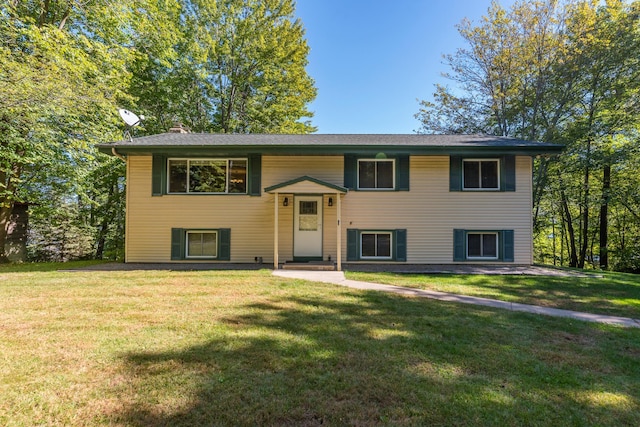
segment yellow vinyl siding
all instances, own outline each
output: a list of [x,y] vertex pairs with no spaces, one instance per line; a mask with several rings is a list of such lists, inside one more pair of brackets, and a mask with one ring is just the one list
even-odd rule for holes
[[[453,262],[453,229],[515,230],[514,264],[532,264],[531,227],[531,157],[516,156],[516,192],[449,192],[449,156],[410,156],[410,191],[350,191],[342,197],[342,262],[346,262],[346,229],[351,228],[365,230],[407,229],[407,263],[447,264]],[[152,156],[129,156],[127,167],[127,233],[126,238],[127,262],[169,262],[171,254],[171,228],[200,229],[231,228],[231,262],[253,263],[255,257],[262,257],[266,264],[273,263],[274,218],[274,195],[263,193],[260,197],[245,195],[151,195]],[[306,175],[339,186],[343,186],[343,156],[262,156],[262,189]],[[282,263],[293,258],[293,223],[294,195],[281,193],[279,197],[279,258]],[[323,198],[323,259],[336,259],[337,194],[327,191]],[[317,185],[295,191],[317,191]],[[284,197],[289,197],[289,207],[282,206]],[[333,207],[328,206],[328,198],[333,197]]]
[[[407,229],[407,263],[447,264],[453,262],[453,228],[491,230],[513,229],[515,234],[514,262],[519,265],[532,263],[531,248],[531,159],[527,156],[517,156],[516,161],[516,192],[449,192],[449,156],[411,156],[410,167],[410,192],[389,192],[359,191],[349,192],[344,198],[343,221],[344,227],[365,230]],[[343,242],[343,252],[347,243]]]
[[344,174],[343,167],[343,156],[263,156],[262,161],[262,187],[265,188],[295,179],[303,176],[307,176],[336,185],[342,186]]
[[[307,176],[339,186],[343,186],[343,156],[264,156],[262,160],[262,187],[264,188]],[[293,259],[294,194],[290,193],[280,193],[279,218],[279,258],[281,262]],[[337,251],[336,243],[337,205],[335,194],[326,194],[323,199],[323,257],[325,261],[330,255],[332,260],[336,261]],[[311,182],[302,182],[289,187],[289,191],[294,191],[300,194],[318,194],[319,185]],[[328,198],[333,196],[334,202],[334,207],[328,207]],[[273,213],[273,195],[262,195],[270,199],[271,209]],[[284,197],[288,197],[289,206],[283,207]],[[270,256],[270,260],[274,259]]]
[[[278,210],[279,222],[279,256],[280,262],[293,259],[293,233],[294,211],[294,200],[292,194],[279,194],[279,206]],[[288,198],[288,206],[283,206],[284,197]],[[275,195],[267,195],[271,201],[272,205]],[[273,254],[273,248],[271,252]]]
[[[336,241],[337,237],[336,233],[337,221],[337,203],[336,199],[341,196],[334,194],[325,194],[323,198],[323,259],[326,260],[330,256],[332,261],[336,261],[337,257],[337,250]],[[333,198],[333,206],[329,207],[328,202],[329,198]]]
[[231,260],[235,262],[254,262],[254,257],[262,257],[266,263],[271,259],[273,251],[273,204],[269,203],[269,197],[253,197],[246,195],[164,195],[160,197],[151,195],[151,156],[129,156],[128,194],[127,255],[127,262],[169,262],[171,255],[171,228],[200,229],[231,228]]

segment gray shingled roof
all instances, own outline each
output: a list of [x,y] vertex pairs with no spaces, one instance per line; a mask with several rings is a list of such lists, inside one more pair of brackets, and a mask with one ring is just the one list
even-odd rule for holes
[[477,154],[522,154],[527,155],[556,154],[562,151],[563,145],[527,141],[513,138],[482,135],[431,135],[409,134],[307,134],[303,135],[283,134],[217,134],[195,133],[166,133],[136,138],[98,146],[101,152],[108,154],[119,153],[129,155],[154,153],[194,155],[228,155],[244,153],[258,153],[278,155],[306,154],[311,155],[357,153],[398,152],[413,154],[434,154],[438,155],[458,153]]
[[556,144],[534,142],[512,138],[483,135],[434,135],[412,134],[306,134],[302,135],[288,134],[221,134],[199,133],[166,133],[135,138],[131,141],[122,141],[109,144],[102,144],[102,146],[131,147],[203,146],[244,146],[248,145],[257,146],[306,146],[310,145],[323,146],[429,146],[440,147],[465,146],[516,147],[557,147]]

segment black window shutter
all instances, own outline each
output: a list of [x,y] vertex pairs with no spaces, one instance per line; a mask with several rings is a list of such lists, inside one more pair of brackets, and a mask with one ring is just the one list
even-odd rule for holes
[[501,190],[511,192],[516,190],[516,182],[515,159],[515,155],[504,155],[501,160]]
[[395,257],[396,261],[406,262],[407,258],[407,234],[406,229],[399,229],[395,231],[395,239],[396,253]]
[[501,232],[503,252],[502,256],[502,260],[506,262],[514,262],[514,230],[504,230]]
[[462,191],[462,157],[458,156],[450,156],[450,191]]
[[185,233],[183,229],[179,228],[172,228],[171,233],[171,260],[181,260],[185,258]]
[[347,261],[354,261],[358,260],[358,229],[347,229]]
[[162,155],[154,154],[152,157],[152,196],[160,196],[166,193],[166,173],[167,175],[166,166],[166,156]]
[[357,183],[357,156],[352,154],[344,154],[344,187],[352,190],[356,189]]
[[454,250],[453,259],[455,261],[465,261],[466,257],[465,250],[465,230],[459,229],[453,229],[454,246]]
[[261,154],[250,154],[249,157],[249,195],[254,196],[260,196],[262,191],[261,186]]
[[230,260],[230,228],[218,229],[218,259],[228,261]]
[[396,162],[396,189],[400,191],[409,191],[410,165],[410,159],[409,155],[398,155]]

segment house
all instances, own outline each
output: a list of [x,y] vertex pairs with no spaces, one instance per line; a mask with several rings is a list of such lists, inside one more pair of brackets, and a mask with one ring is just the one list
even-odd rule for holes
[[103,153],[119,156],[127,162],[126,262],[179,262],[270,263],[276,268],[288,261],[331,261],[339,271],[344,263],[443,264],[459,263],[532,264],[532,157],[561,153],[561,145],[482,135],[411,135],[319,134],[297,135],[166,133],[98,146]]

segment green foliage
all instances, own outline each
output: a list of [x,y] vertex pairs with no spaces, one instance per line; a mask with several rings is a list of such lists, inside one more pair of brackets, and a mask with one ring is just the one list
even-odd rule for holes
[[[618,267],[632,263],[628,243],[640,239],[640,205],[637,196],[640,183],[635,157],[640,133],[640,2],[605,1],[572,1],[561,3],[553,0],[516,3],[509,11],[494,2],[479,25],[464,20],[459,29],[468,46],[444,58],[451,69],[449,76],[457,85],[454,89],[438,85],[432,101],[422,101],[417,117],[422,123],[422,133],[483,133],[562,143],[568,147],[558,159],[536,159],[534,181],[534,221],[536,256],[537,261],[560,261],[572,266]],[[624,228],[610,231],[609,224]]]
[[118,123],[115,108],[119,99],[123,99],[128,77],[125,66],[127,55],[124,49],[107,46],[80,33],[69,31],[64,26],[75,18],[77,4],[73,2],[48,2],[44,5],[16,2],[16,5],[4,6],[0,15],[0,139],[0,259],[3,254],[6,221],[15,201],[52,205],[54,199],[49,191],[66,191],[68,195],[79,192],[84,183],[78,179],[92,161],[94,154],[93,145],[117,134]]
[[[6,223],[16,200],[34,203],[31,254],[36,258],[63,259],[87,256],[87,245],[93,248],[93,257],[113,259],[122,258],[124,233],[124,167],[118,159],[108,159],[96,153],[94,145],[119,139],[123,127],[117,115],[117,108],[125,107],[148,117],[137,133],[164,133],[176,122],[182,122],[194,131],[288,133],[304,133],[316,130],[306,119],[312,116],[306,107],[316,94],[312,79],[306,74],[308,48],[301,23],[294,19],[293,0],[164,1],[138,0],[123,2],[92,0],[21,1],[9,0],[0,7],[0,261],[3,256]],[[83,249],[69,250],[55,242],[60,231],[79,235]]]
[[138,25],[137,29],[143,36],[149,31],[166,43],[145,47],[145,56],[139,58],[135,65],[133,92],[138,97],[138,107],[149,118],[145,124],[148,133],[165,132],[174,122],[181,122],[194,131],[202,132],[247,133],[309,133],[316,129],[307,121],[299,121],[312,116],[305,106],[315,98],[316,92],[312,80],[305,71],[309,49],[304,38],[304,30],[300,21],[294,20],[292,0],[230,0],[225,2],[191,1],[151,11],[151,16],[161,17],[166,24],[160,28]]
[[63,262],[71,260],[88,259],[93,258],[92,237],[92,230],[79,214],[78,204],[58,200],[54,209],[47,205],[33,206],[30,210],[30,229],[28,249],[28,258],[32,261],[56,261]]

